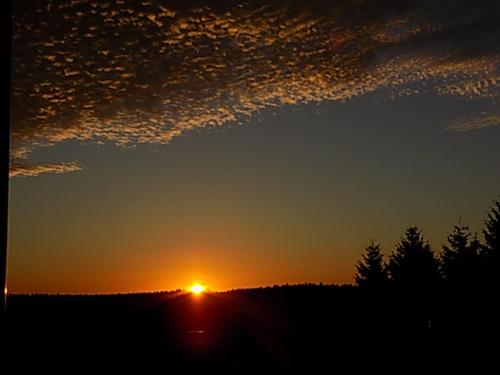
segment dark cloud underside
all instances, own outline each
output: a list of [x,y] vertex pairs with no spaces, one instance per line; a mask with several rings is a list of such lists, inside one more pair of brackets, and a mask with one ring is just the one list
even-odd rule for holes
[[[435,0],[431,1],[289,1],[74,1],[19,1],[14,3],[13,78],[13,158],[11,175],[35,175],[45,172],[61,173],[80,169],[76,162],[39,164],[28,161],[34,147],[51,145],[66,140],[109,142],[124,145],[143,143],[166,143],[189,129],[219,125],[248,116],[266,107],[327,100],[342,101],[377,90],[391,97],[428,92],[467,98],[483,98],[497,104],[500,95],[500,5],[498,1]],[[495,125],[499,114],[483,114],[485,126]]]

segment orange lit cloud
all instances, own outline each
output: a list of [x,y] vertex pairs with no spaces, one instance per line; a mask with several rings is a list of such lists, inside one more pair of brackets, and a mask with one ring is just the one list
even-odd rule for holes
[[500,96],[500,8],[498,1],[422,0],[404,2],[392,0],[254,1],[111,1],[98,0],[48,1],[28,0],[14,3],[13,34],[13,150],[12,175],[33,175],[25,171],[61,173],[80,169],[75,163],[35,164],[29,160],[31,149],[68,140],[114,143],[120,145],[151,143],[163,144],[191,129],[222,125],[230,121],[240,120],[268,107],[325,101],[345,101],[377,90],[391,98],[425,92],[497,102]]
[[81,168],[76,162],[56,163],[31,163],[26,161],[20,164],[12,161],[10,168],[10,177],[21,176],[25,177],[32,176],[37,176],[44,173],[62,174],[63,173],[72,172],[80,170]]
[[458,119],[450,125],[447,129],[453,131],[461,132],[475,130],[488,127],[495,126],[500,126],[500,113],[482,113],[475,116],[468,116]]

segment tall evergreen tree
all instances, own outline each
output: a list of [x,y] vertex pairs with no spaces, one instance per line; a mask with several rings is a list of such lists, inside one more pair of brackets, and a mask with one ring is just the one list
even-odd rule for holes
[[491,254],[500,252],[500,201],[496,200],[491,208],[486,221],[485,222],[485,227],[483,230],[485,244],[484,248],[486,252]]
[[484,272],[488,282],[493,283],[496,287],[500,286],[500,201],[496,200],[492,206],[485,222],[485,226],[483,230],[484,239],[484,243],[481,254],[484,261]]
[[463,225],[459,221],[459,224],[454,226],[452,231],[447,238],[447,244],[443,246],[443,252],[441,256],[441,269],[443,277],[448,286],[462,287],[472,287],[478,283],[480,276],[480,262],[479,253],[481,246],[476,235],[472,236],[468,227]]
[[411,226],[405,230],[405,234],[397,245],[395,250],[391,255],[389,259],[388,268],[389,275],[391,280],[396,287],[402,288],[408,290],[428,290],[436,285],[439,281],[439,264],[428,242],[425,241],[418,227]]
[[382,254],[380,245],[372,241],[365,249],[361,260],[357,263],[356,268],[357,272],[355,276],[356,284],[361,287],[374,288],[380,288],[386,285],[388,279]]

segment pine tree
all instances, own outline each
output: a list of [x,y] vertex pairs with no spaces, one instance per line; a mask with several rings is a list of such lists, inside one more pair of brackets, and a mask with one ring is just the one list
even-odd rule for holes
[[500,281],[500,207],[500,201],[496,200],[491,208],[483,230],[484,242],[481,253],[484,263],[484,267],[483,271],[488,282],[493,286],[499,287]]
[[447,236],[447,244],[443,246],[443,252],[441,256],[441,269],[443,277],[448,286],[461,287],[471,287],[477,284],[480,278],[479,269],[480,264],[479,251],[481,247],[476,235],[472,236],[468,227],[463,225],[459,221],[459,224],[454,226],[452,233]]
[[491,207],[488,217],[485,223],[485,227],[483,231],[485,242],[484,248],[486,252],[491,254],[500,252],[500,201],[495,201],[493,207]]
[[361,287],[372,288],[381,288],[386,285],[388,280],[380,245],[372,241],[365,249],[362,258],[356,266],[357,274],[356,272],[355,278],[356,284]]
[[439,264],[428,242],[425,242],[420,230],[415,226],[410,226],[405,232],[404,236],[397,245],[395,251],[391,254],[388,265],[388,271],[391,280],[396,287],[408,290],[428,290],[436,285],[439,281]]

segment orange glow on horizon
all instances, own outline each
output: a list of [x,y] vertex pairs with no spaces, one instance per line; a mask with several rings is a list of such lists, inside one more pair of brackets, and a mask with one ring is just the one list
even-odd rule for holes
[[[352,277],[352,270],[340,262],[335,263],[328,258],[310,265],[301,257],[301,266],[308,265],[304,270],[295,261],[287,261],[280,255],[273,254],[273,250],[267,247],[258,247],[258,251],[247,245],[238,242],[207,244],[191,240],[179,246],[173,246],[166,252],[167,245],[160,241],[145,245],[131,244],[123,249],[127,254],[134,253],[137,257],[123,256],[119,267],[115,269],[108,264],[108,259],[94,268],[95,279],[88,280],[88,265],[73,259],[71,265],[73,272],[62,273],[56,278],[46,274],[43,268],[13,278],[13,272],[10,272],[9,293],[89,294],[142,293],[160,291],[167,291],[171,292],[181,290],[187,295],[196,300],[203,300],[206,295],[213,292],[220,292],[243,288],[256,288],[284,284],[291,284],[307,282],[320,283],[349,283]],[[193,232],[193,236],[209,241],[203,232]],[[191,288],[197,284],[203,286],[203,292],[195,293]],[[272,258],[271,262],[263,262],[266,256]],[[127,277],[123,277],[125,269],[129,270]],[[281,253],[285,249],[280,247],[277,251]],[[167,272],[169,265],[176,265]],[[142,267],[134,267],[139,262]]]

